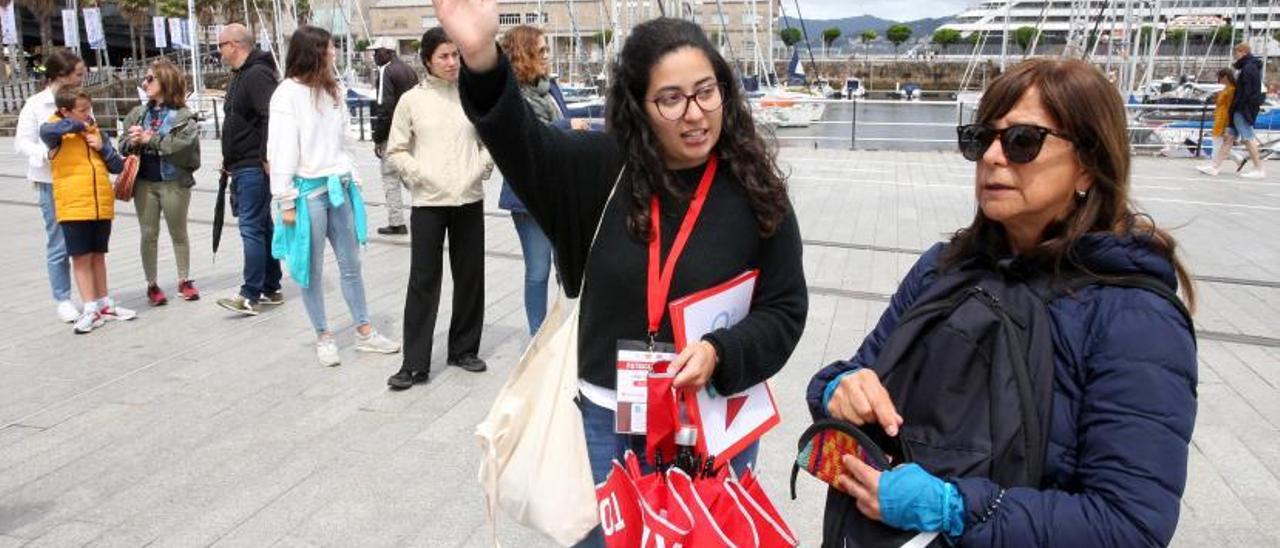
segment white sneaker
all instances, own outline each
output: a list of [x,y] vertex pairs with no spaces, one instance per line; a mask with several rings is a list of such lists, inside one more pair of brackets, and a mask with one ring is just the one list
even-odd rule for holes
[[56,308],[56,312],[60,320],[64,323],[73,323],[77,321],[81,315],[80,312],[74,304],[68,300],[59,301],[59,302]]
[[360,335],[357,331],[355,350],[370,353],[393,354],[399,352],[401,347],[400,343],[391,340],[376,331],[371,331],[368,336]]
[[336,341],[333,337],[323,337],[318,340],[316,344],[316,352],[319,363],[324,366],[329,367],[340,365],[340,357]]
[[1212,165],[1207,164],[1200,166],[1196,166],[1196,170],[1206,175],[1218,175],[1218,168],[1212,166]]
[[74,332],[78,334],[85,334],[89,333],[95,328],[99,327],[105,323],[103,317],[97,312],[86,311],[80,315],[74,324]]
[[1252,179],[1262,179],[1266,177],[1265,171],[1255,169],[1247,172],[1240,173],[1239,175],[1241,178]]
[[137,312],[133,310],[114,304],[111,306],[100,310],[99,314],[106,320],[123,321],[134,320],[137,316]]

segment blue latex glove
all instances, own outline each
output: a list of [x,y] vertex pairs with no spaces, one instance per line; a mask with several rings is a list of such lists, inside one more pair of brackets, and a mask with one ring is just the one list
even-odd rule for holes
[[884,523],[899,529],[926,532],[942,532],[952,538],[958,538],[963,532],[964,525],[963,514],[964,509],[963,500],[955,485],[944,481],[930,474],[916,464],[906,464],[881,474],[878,485],[878,493],[880,509]]

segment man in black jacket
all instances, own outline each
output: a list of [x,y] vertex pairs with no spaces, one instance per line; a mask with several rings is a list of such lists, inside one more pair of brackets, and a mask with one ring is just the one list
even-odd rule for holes
[[377,230],[381,235],[402,235],[408,233],[403,214],[402,182],[400,176],[385,159],[384,154],[394,114],[400,97],[418,83],[417,74],[398,57],[398,45],[393,38],[380,38],[373,44],[374,58],[378,72],[376,84],[376,101],[374,105],[373,134],[376,155],[381,161],[381,171],[388,215],[388,225]]
[[1256,169],[1239,174],[1245,178],[1260,179],[1265,177],[1264,167],[1260,156],[1259,145],[1253,127],[1265,98],[1262,91],[1261,68],[1262,64],[1260,59],[1252,55],[1250,46],[1247,42],[1236,45],[1234,51],[1235,62],[1233,66],[1237,69],[1236,88],[1230,110],[1231,121],[1229,132],[1235,135],[1246,147]]
[[244,249],[243,284],[236,295],[218,300],[218,306],[245,315],[257,315],[259,304],[279,305],[283,303],[280,281],[282,274],[279,262],[271,256],[273,225],[271,214],[271,196],[266,157],[269,105],[279,78],[276,64],[271,54],[255,48],[253,36],[242,24],[229,24],[219,33],[218,46],[222,61],[231,67],[233,75],[226,92],[222,136],[223,169],[229,173],[232,181],[234,202]]

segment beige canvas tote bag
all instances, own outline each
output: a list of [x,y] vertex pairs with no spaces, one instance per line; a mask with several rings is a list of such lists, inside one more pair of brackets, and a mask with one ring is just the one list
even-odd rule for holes
[[[486,418],[476,429],[484,453],[478,477],[486,492],[488,517],[493,532],[498,508],[517,522],[540,532],[562,545],[568,546],[582,539],[598,524],[595,492],[580,411],[574,400],[578,392],[578,367],[579,299],[567,297],[561,287],[543,322],[508,380],[498,394]],[[622,176],[620,172],[605,206],[606,211]],[[592,239],[592,249],[599,232],[599,221]]]

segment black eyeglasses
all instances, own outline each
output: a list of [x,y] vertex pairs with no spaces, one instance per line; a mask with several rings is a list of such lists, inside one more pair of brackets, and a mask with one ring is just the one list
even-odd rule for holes
[[152,75],[145,75],[142,81],[145,83],[150,83],[154,81],[156,76]]
[[652,100],[661,116],[667,120],[674,121],[680,120],[686,115],[691,102],[696,102],[703,112],[712,112],[720,108],[723,103],[723,84],[717,82],[699,87],[691,94],[685,94],[677,90],[672,90],[661,93]]
[[1015,164],[1024,164],[1033,161],[1039,154],[1046,138],[1050,135],[1069,141],[1074,142],[1069,135],[1052,129],[1030,124],[1016,124],[997,130],[981,124],[968,124],[957,127],[959,149],[968,161],[979,161],[996,139],[1000,140],[1003,152],[1008,161]]
[[220,49],[226,46],[234,43],[234,41],[221,41],[217,43],[217,47]]

